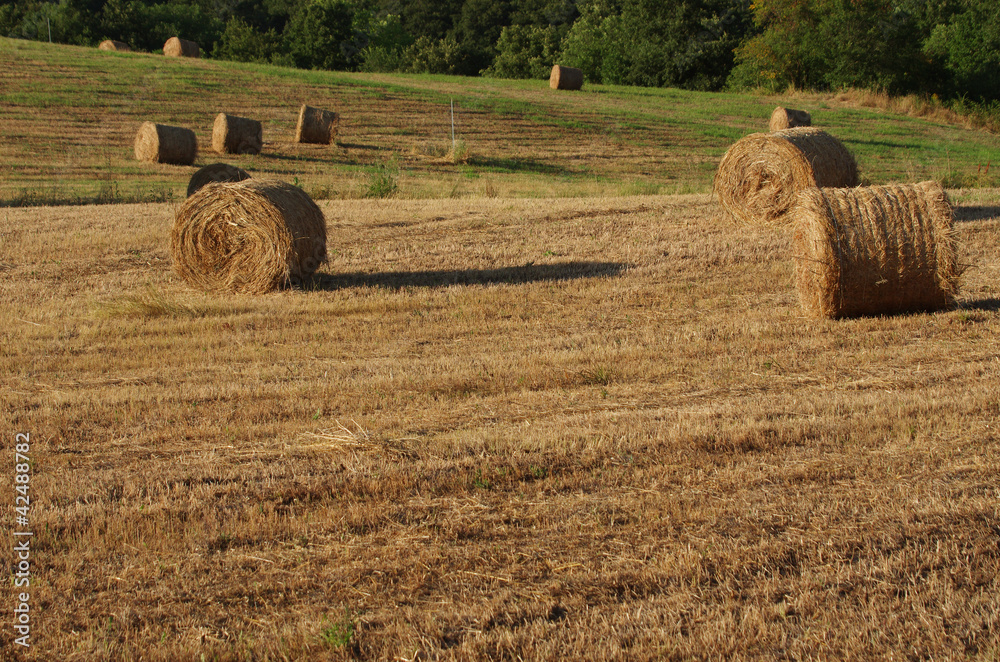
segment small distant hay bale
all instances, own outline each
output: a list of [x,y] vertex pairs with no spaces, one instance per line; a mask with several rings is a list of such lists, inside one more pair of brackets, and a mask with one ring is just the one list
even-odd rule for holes
[[220,113],[219,113],[214,122],[212,138],[213,149],[219,153],[244,154],[259,154],[263,146],[261,121]]
[[207,184],[188,199],[178,211],[172,233],[171,249],[177,273],[189,284],[204,291],[261,294],[283,287],[300,285],[311,276],[326,259],[326,223],[322,212],[307,194],[299,188],[281,181],[248,179],[240,182]]
[[800,192],[791,214],[795,221],[793,257],[796,285],[802,307],[811,317],[837,318],[938,310],[953,306],[960,276],[951,205],[940,183],[929,181],[913,185],[898,184],[850,189],[811,188]]
[[295,143],[302,143],[329,144],[336,138],[338,119],[337,114],[332,111],[316,108],[303,104],[300,110],[295,136]]
[[193,131],[185,128],[158,124],[151,122],[144,122],[139,128],[134,143],[134,151],[136,159],[141,161],[185,165],[192,165],[197,155],[197,140]]
[[775,225],[785,222],[785,216],[795,200],[796,192],[811,187],[854,187],[858,185],[858,169],[855,159],[839,140],[821,130],[809,127],[801,127],[770,133],[759,133],[748,135],[731,146],[722,159],[714,179],[714,191],[725,210],[738,221],[753,225]]
[[190,180],[187,190],[187,196],[189,197],[206,185],[210,183],[229,182],[239,182],[250,178],[250,175],[244,170],[238,167],[223,163],[215,163],[203,167],[194,173]]
[[550,75],[550,89],[573,90],[581,90],[584,78],[582,69],[572,68],[559,65],[554,65]]
[[163,48],[164,55],[174,57],[179,57],[200,58],[200,49],[197,43],[174,36],[166,41]]
[[109,39],[101,42],[98,46],[99,50],[106,51],[130,52],[131,48],[124,42]]
[[779,106],[774,109],[770,118],[769,126],[769,130],[773,132],[796,127],[807,127],[811,126],[811,114],[807,111],[784,108]]

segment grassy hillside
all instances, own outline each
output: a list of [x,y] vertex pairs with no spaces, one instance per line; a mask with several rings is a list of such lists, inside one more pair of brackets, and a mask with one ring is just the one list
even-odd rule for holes
[[[997,136],[948,124],[852,106],[835,96],[783,98],[590,85],[579,93],[550,91],[546,82],[317,72],[223,62],[168,59],[160,55],[110,53],[89,49],[0,38],[0,204],[83,201],[163,200],[181,197],[194,167],[140,164],[133,159],[132,144],[139,123],[148,120],[193,128],[200,143],[199,165],[226,160],[260,175],[269,174],[298,183],[317,198],[352,198],[367,195],[380,171],[398,184],[396,195],[406,198],[583,196],[708,191],[717,162],[730,144],[749,132],[765,130],[771,109],[779,103],[812,111],[814,122],[844,141],[857,157],[867,182],[943,179],[949,187],[998,184],[998,169],[984,170],[1000,151]],[[264,123],[266,149],[260,156],[219,156],[210,147],[212,121],[219,111],[256,118]],[[300,103],[338,110],[343,119],[337,146],[301,146],[290,143]],[[465,144],[464,158],[451,158],[450,102],[456,107],[456,136]]]

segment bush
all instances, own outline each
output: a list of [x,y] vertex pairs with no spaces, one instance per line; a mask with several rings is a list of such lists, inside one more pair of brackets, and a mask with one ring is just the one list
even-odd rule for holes
[[420,37],[415,43],[405,50],[403,54],[403,70],[413,73],[455,74],[458,70],[463,61],[463,53],[454,38],[446,37],[438,40],[434,40],[428,37]]
[[213,56],[220,59],[248,62],[255,62],[268,63],[280,58],[282,54],[280,37],[272,30],[262,33],[258,31],[238,17],[232,17],[227,23],[220,40],[213,49]]
[[555,26],[515,25],[504,28],[497,43],[498,54],[492,65],[482,73],[486,76],[498,78],[545,79],[549,77],[553,64],[557,63],[560,53],[560,36]]

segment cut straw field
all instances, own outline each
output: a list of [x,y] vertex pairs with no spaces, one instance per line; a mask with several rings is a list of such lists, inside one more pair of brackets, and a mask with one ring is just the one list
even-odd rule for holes
[[[199,295],[173,274],[168,250],[175,204],[0,209],[0,425],[8,452],[16,433],[31,434],[32,648],[25,659],[94,660],[893,659],[997,659],[1000,630],[1000,302],[1000,191],[958,193],[959,260],[966,265],[957,309],[933,314],[831,321],[804,318],[793,289],[790,232],[732,225],[707,195],[525,200],[324,201],[331,260],[305,289],[256,297]],[[13,527],[13,498],[8,488],[2,518],[7,531]],[[3,627],[0,642],[12,651],[12,627]]]

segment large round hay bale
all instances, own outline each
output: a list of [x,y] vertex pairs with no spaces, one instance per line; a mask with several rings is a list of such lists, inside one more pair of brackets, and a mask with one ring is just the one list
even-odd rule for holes
[[189,197],[206,185],[210,183],[229,182],[239,182],[250,178],[250,175],[244,170],[235,166],[223,163],[215,163],[203,167],[196,171],[189,181],[189,185],[187,189],[187,196]]
[[748,135],[731,146],[722,159],[714,179],[714,190],[722,206],[737,220],[749,224],[765,225],[783,223],[787,212],[793,204],[798,191],[811,187],[854,187],[858,185],[858,169],[854,158],[839,140],[821,130],[809,127],[802,127],[771,133],[759,133]]
[[807,111],[790,109],[778,106],[774,110],[770,118],[769,125],[769,130],[773,132],[796,127],[807,127],[811,126],[811,114]]
[[295,135],[295,143],[302,143],[330,144],[336,138],[338,117],[336,113],[332,111],[316,108],[303,104],[300,110]]
[[279,181],[248,179],[240,182],[208,184],[187,199],[177,213],[172,233],[171,249],[177,273],[189,284],[205,291],[259,294],[283,287],[299,285],[309,278],[326,259],[326,224],[322,212],[307,194],[297,187]]
[[109,39],[101,42],[98,46],[99,50],[106,51],[130,52],[131,48],[124,42]]
[[262,133],[262,124],[256,120],[230,115],[223,113],[218,113],[213,126],[212,141],[213,149],[219,153],[244,154],[259,154],[263,146]]
[[581,90],[584,78],[582,69],[566,67],[559,65],[554,65],[550,74],[550,89],[573,90]]
[[174,57],[181,57],[200,58],[200,50],[198,44],[195,42],[179,38],[175,36],[166,41],[163,48],[164,55]]
[[912,185],[897,184],[850,189],[812,188],[801,191],[791,213],[795,223],[793,246],[796,284],[802,308],[814,317],[836,318],[936,310],[953,306],[959,274],[951,204],[939,183],[930,181]]
[[185,128],[158,124],[151,122],[144,122],[139,128],[134,143],[134,151],[136,159],[141,161],[188,165],[193,164],[197,154],[197,140],[193,131]]

